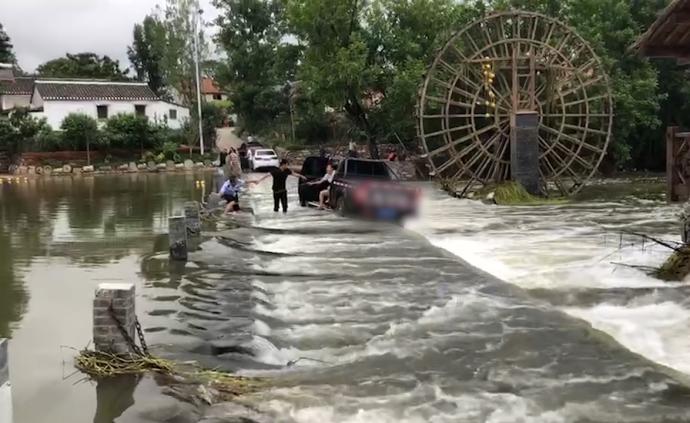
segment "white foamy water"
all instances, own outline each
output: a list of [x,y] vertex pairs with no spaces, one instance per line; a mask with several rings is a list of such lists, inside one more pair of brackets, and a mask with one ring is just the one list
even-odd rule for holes
[[[658,211],[655,203],[641,203],[633,207],[621,202],[549,208],[505,209],[431,195],[421,220],[408,226],[419,233],[390,225],[366,223],[296,206],[294,184],[290,193],[291,209],[287,215],[272,212],[272,198],[263,185],[247,195],[257,215],[251,218],[254,229],[231,228],[222,235],[235,242],[208,242],[199,258],[204,262],[187,281],[185,303],[191,307],[182,315],[198,342],[230,347],[218,360],[236,360],[240,374],[269,376],[273,387],[245,398],[277,423],[566,422],[660,422],[659,416],[689,418],[684,402],[666,397],[678,382],[638,355],[672,357],[683,345],[669,345],[662,330],[682,325],[684,308],[666,289],[670,287],[629,268],[612,266],[612,260],[652,265],[662,261],[664,252],[655,247],[634,245],[618,238],[614,231],[625,228],[657,234],[671,222],[671,211]],[[665,304],[676,308],[671,318],[644,326],[644,343],[637,339],[628,323],[636,318],[619,312],[616,307],[652,318],[654,307]],[[637,355],[595,332],[580,318],[613,335]],[[487,272],[468,266],[453,253]],[[635,349],[627,344],[635,342],[648,348]],[[452,254],[430,245],[425,237]],[[531,296],[513,285],[527,288]]]
[[672,241],[679,241],[678,208],[661,202],[628,198],[615,202],[596,202],[557,206],[521,207],[503,207],[483,204],[475,201],[451,199],[438,192],[429,191],[421,218],[407,226],[424,235],[435,245],[447,250],[495,276],[524,288],[538,292],[560,304],[558,297],[566,297],[590,290],[603,300],[593,304],[560,306],[566,313],[589,322],[593,327],[609,334],[625,347],[654,361],[690,374],[690,343],[685,336],[678,335],[690,332],[690,310],[682,291],[671,298],[636,294],[635,289],[645,293],[650,289],[673,289],[684,285],[664,282],[647,275],[644,271],[622,265],[659,266],[668,256],[671,250],[627,233],[634,232]]

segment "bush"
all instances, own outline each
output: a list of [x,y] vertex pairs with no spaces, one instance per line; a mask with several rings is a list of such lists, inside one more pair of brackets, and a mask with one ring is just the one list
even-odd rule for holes
[[113,148],[132,149],[138,149],[142,152],[147,149],[158,149],[162,144],[162,137],[164,133],[164,127],[151,124],[146,117],[136,116],[132,114],[119,114],[110,118],[106,123],[104,130],[108,145]]
[[172,160],[176,162],[180,162],[181,158],[178,152],[179,144],[172,141],[166,141],[163,145],[161,150],[161,154],[168,160]]
[[102,140],[102,135],[99,129],[96,119],[84,114],[70,113],[63,121],[61,125],[62,132],[61,137],[62,141],[60,147],[65,150],[72,150],[79,151],[92,148],[98,145]]
[[11,154],[19,152],[22,146],[21,150],[25,150],[35,148],[39,140],[42,136],[51,132],[51,127],[47,124],[45,119],[39,119],[32,117],[26,109],[19,109],[10,113],[9,118],[0,120],[0,148],[5,149]]

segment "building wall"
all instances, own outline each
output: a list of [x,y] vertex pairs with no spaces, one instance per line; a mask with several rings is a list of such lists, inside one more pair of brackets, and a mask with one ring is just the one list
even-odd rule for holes
[[7,110],[19,107],[20,108],[29,107],[31,95],[0,95],[0,110]]
[[[34,96],[34,106],[39,106],[42,104],[44,111],[33,114],[38,117],[45,117],[49,125],[55,129],[59,129],[65,117],[72,113],[78,113],[85,114],[97,119],[97,106],[102,105],[108,105],[108,118],[118,114],[135,114],[135,105],[143,105],[147,107],[145,111],[149,119],[158,122],[166,122],[169,127],[175,129],[181,128],[184,122],[189,119],[190,115],[187,108],[173,104],[160,101],[138,101],[134,102],[124,101],[42,101]],[[177,119],[169,119],[170,110],[177,110]]]
[[204,98],[207,102],[220,101],[224,101],[228,100],[228,96],[225,94],[221,94],[221,99],[219,100],[213,98],[213,94],[204,94]]

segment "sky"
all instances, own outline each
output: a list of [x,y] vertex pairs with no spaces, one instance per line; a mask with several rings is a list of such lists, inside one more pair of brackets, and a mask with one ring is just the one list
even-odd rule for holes
[[[0,0],[0,22],[11,39],[20,68],[31,73],[38,65],[51,59],[63,56],[67,53],[92,52],[119,60],[122,68],[129,67],[129,61],[126,54],[127,47],[132,41],[133,24],[140,22],[158,3],[162,4],[165,0]],[[204,21],[213,20],[218,14],[210,0],[199,0],[204,13]]]

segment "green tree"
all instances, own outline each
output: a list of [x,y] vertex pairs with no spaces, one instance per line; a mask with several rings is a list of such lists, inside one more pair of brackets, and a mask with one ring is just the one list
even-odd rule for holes
[[166,32],[164,24],[158,20],[155,16],[146,16],[142,24],[134,24],[133,35],[133,44],[128,47],[128,57],[140,81],[146,81],[151,89],[158,95],[164,96],[166,84],[165,71],[163,64],[166,53]]
[[238,115],[242,126],[252,132],[259,132],[263,128],[271,125],[278,116],[287,116],[289,104],[283,88],[289,81],[294,80],[299,52],[298,46],[287,43],[283,40],[285,33],[284,9],[280,0],[216,0],[214,3],[221,13],[216,23],[220,29],[216,41],[223,49],[227,56],[227,61],[219,64],[216,74],[221,85],[231,87],[231,97],[235,111]]
[[87,163],[91,164],[90,157],[90,153],[93,146],[102,143],[102,135],[99,130],[97,121],[88,115],[76,113],[71,113],[65,117],[61,125],[61,136],[62,140],[61,147],[64,149],[87,152]]
[[417,87],[434,50],[457,25],[459,20],[467,11],[467,6],[450,0],[380,0],[368,2],[357,0],[289,0],[288,5],[289,26],[305,49],[298,76],[307,93],[334,107],[342,107],[368,143],[373,157],[378,157],[377,140],[391,137],[399,133],[408,140],[414,139],[414,106]]
[[54,59],[38,66],[37,71],[38,75],[42,77],[77,78],[82,78],[105,79],[115,81],[123,81],[128,80],[128,69],[122,70],[120,68],[119,61],[113,60],[107,56],[99,56],[93,53],[68,54],[64,57]]
[[106,142],[111,148],[132,149],[139,149],[142,155],[146,149],[153,149],[158,148],[162,144],[160,135],[162,129],[156,125],[151,124],[146,117],[129,114],[118,114],[107,119],[104,129]]
[[0,24],[0,63],[16,64],[16,58],[13,50],[13,46],[10,38],[5,31],[1,23]]
[[38,144],[37,140],[45,134],[51,131],[50,127],[44,118],[40,119],[34,117],[25,109],[15,109],[9,115],[8,119],[0,119],[0,149],[4,149],[8,151],[12,154],[27,150],[26,146],[34,146]]

